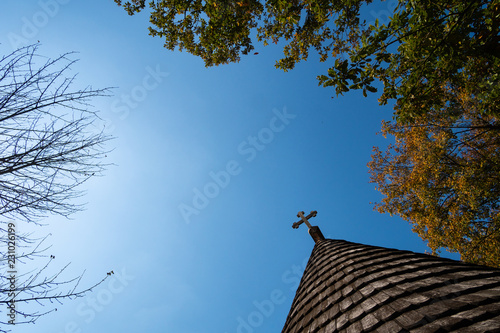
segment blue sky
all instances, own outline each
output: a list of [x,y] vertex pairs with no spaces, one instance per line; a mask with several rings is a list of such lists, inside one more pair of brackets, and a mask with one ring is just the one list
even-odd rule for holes
[[[373,146],[387,143],[377,132],[383,119],[391,119],[391,107],[379,107],[375,95],[364,98],[356,92],[332,100],[333,90],[318,87],[315,76],[324,72],[328,64],[319,64],[315,56],[288,73],[275,70],[274,63],[282,53],[279,47],[256,47],[257,54],[243,57],[240,63],[206,69],[201,60],[186,53],[166,51],[161,40],[147,35],[148,14],[130,17],[112,1],[90,1],[60,0],[24,1],[4,0],[0,13],[0,49],[3,55],[23,44],[40,42],[39,54],[52,58],[69,51],[79,52],[72,57],[79,60],[72,69],[78,76],[77,85],[114,88],[112,97],[95,100],[107,132],[117,137],[110,144],[109,162],[115,164],[101,177],[85,184],[87,209],[68,220],[52,217],[46,219],[47,226],[36,231],[42,235],[51,232],[49,252],[57,257],[51,264],[54,271],[72,262],[65,276],[72,277],[86,270],[81,286],[88,286],[104,277],[112,269],[117,273],[85,297],[55,305],[59,310],[39,319],[35,326],[16,325],[12,332],[172,332],[183,333],[206,332],[222,333],[279,332],[283,326],[305,263],[314,245],[305,228],[292,229],[298,211],[319,211],[311,224],[320,226],[325,236],[373,245],[423,252],[427,249],[407,223],[396,218],[374,212],[372,204],[381,197],[369,181],[367,165]],[[388,2],[367,13],[369,20],[383,18],[392,3]]]

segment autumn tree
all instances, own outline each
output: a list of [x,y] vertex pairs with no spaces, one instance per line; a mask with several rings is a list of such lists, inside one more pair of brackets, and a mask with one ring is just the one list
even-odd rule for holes
[[439,110],[431,110],[410,124],[400,124],[396,122],[384,122],[382,131],[384,135],[393,135],[396,140],[383,151],[376,147],[369,166],[372,180],[384,197],[376,206],[379,212],[400,216],[411,223],[414,231],[426,241],[435,254],[442,248],[459,253],[464,261],[492,266],[500,268],[500,120],[497,116],[485,114],[478,111],[483,101],[467,93],[468,89],[444,83],[441,88],[449,103]]
[[[68,280],[60,279],[64,268],[52,272],[49,267],[54,255],[44,254],[43,240],[22,232],[22,225],[42,226],[46,217],[54,214],[66,217],[84,208],[82,204],[75,201],[83,195],[81,185],[92,177],[99,176],[107,165],[104,161],[107,151],[104,145],[110,138],[93,124],[98,115],[89,103],[92,98],[107,95],[107,89],[74,89],[76,75],[70,75],[70,68],[74,63],[69,52],[54,59],[48,59],[37,54],[37,46],[29,46],[17,50],[0,58],[0,246],[0,264],[2,268],[0,275],[0,303],[3,311],[8,307],[13,310],[18,323],[31,322],[54,309],[23,311],[18,304],[41,304],[81,296],[93,287],[79,289],[80,276]],[[22,270],[22,262],[40,259],[44,261],[41,268],[26,272]],[[0,323],[6,324],[8,316],[0,318]],[[16,275],[7,272],[18,268]],[[0,331],[7,331],[2,325]]]
[[[410,222],[415,230],[428,244],[435,254],[442,248],[459,253],[463,261],[500,267],[500,241],[498,207],[500,193],[497,185],[500,168],[499,106],[500,101],[498,32],[500,13],[499,1],[481,2],[448,3],[448,7],[438,2],[421,4],[443,15],[421,15],[419,20],[408,14],[405,19],[395,15],[392,20],[415,21],[416,28],[401,31],[407,35],[398,47],[399,53],[392,54],[387,68],[391,70],[390,75],[383,69],[384,92],[380,99],[385,104],[390,97],[396,100],[394,121],[383,124],[383,134],[394,136],[395,142],[383,152],[377,147],[369,165],[372,180],[383,195],[382,201],[375,205],[378,211],[397,215]],[[441,31],[429,27],[437,27],[435,20],[445,22]]]

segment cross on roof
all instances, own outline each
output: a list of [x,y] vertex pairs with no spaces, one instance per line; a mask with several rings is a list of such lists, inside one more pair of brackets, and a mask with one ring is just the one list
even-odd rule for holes
[[299,211],[301,212],[298,212],[297,217],[300,217],[301,219],[301,220],[294,223],[293,223],[292,227],[295,229],[297,229],[298,228],[300,224],[305,223],[308,227],[310,230],[312,227],[308,220],[309,219],[316,216],[317,215],[317,211],[311,211],[309,215],[305,216],[303,211]]

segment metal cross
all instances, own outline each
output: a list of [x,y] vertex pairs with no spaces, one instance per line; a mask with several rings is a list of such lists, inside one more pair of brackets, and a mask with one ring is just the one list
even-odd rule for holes
[[300,224],[305,223],[308,227],[310,230],[312,227],[307,219],[309,219],[316,216],[317,215],[317,211],[311,211],[310,215],[304,216],[304,211],[300,211],[296,216],[301,218],[301,220],[294,223],[293,223],[292,227],[295,229],[297,229],[298,228]]

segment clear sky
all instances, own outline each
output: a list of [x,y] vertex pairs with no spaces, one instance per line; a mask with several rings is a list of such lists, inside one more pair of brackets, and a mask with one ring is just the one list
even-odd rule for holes
[[[373,146],[388,143],[378,132],[382,119],[391,119],[391,107],[379,107],[375,95],[364,98],[356,92],[333,100],[334,90],[318,87],[315,75],[324,73],[329,64],[318,64],[316,56],[287,73],[276,70],[273,63],[281,54],[280,46],[256,47],[259,54],[243,57],[240,63],[205,69],[203,61],[184,52],[172,52],[162,48],[162,40],[147,35],[148,18],[146,13],[130,17],[112,1],[43,0],[39,1],[3,0],[0,12],[0,49],[3,55],[26,43],[40,43],[39,54],[52,58],[71,50],[79,53],[72,57],[80,60],[73,68],[79,85],[91,85],[95,88],[114,87],[114,96],[94,100],[108,132],[117,138],[109,144],[108,162],[116,164],[108,169],[105,176],[85,183],[87,208],[69,221],[50,216],[40,234],[52,233],[50,254],[57,256],[51,265],[56,270],[71,261],[66,277],[74,276],[87,269],[81,286],[91,285],[112,270],[117,273],[85,297],[55,305],[59,310],[42,318],[34,325],[15,326],[13,332],[129,332],[224,333],[279,332],[283,326],[305,264],[314,244],[303,225],[297,230],[291,228],[298,211],[318,210],[318,215],[310,222],[320,227],[326,237],[420,252],[427,249],[405,221],[375,212],[372,204],[381,197],[369,180],[367,166]],[[390,1],[367,13],[368,19],[385,19]]]

